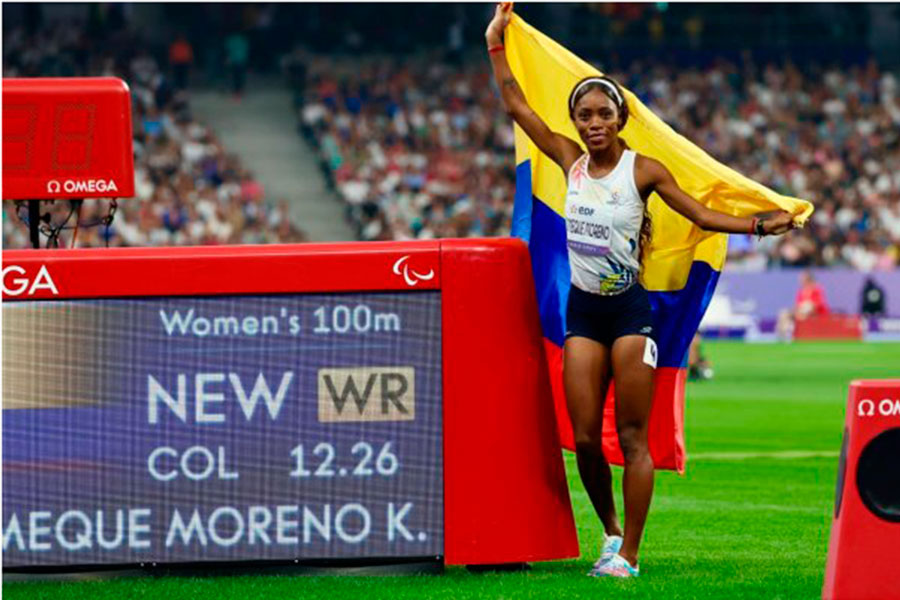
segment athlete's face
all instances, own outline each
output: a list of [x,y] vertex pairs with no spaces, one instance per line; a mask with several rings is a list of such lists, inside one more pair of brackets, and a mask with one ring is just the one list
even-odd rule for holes
[[613,100],[599,89],[592,89],[581,97],[575,105],[573,113],[573,120],[580,137],[590,151],[601,151],[609,147],[617,138],[619,127],[619,112]]

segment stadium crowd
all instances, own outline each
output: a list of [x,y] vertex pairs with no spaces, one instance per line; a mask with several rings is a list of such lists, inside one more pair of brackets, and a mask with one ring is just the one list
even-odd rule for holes
[[[677,68],[662,61],[631,60],[604,66],[671,125],[724,163],[783,193],[812,200],[817,209],[806,228],[778,238],[729,237],[729,268],[759,270],[767,267],[848,265],[861,270],[894,268],[900,261],[900,83],[896,73],[882,70],[876,63],[847,67],[760,63],[747,53],[738,61],[719,60],[701,68]],[[294,89],[300,129],[319,154],[325,177],[345,204],[348,217],[364,240],[505,235],[510,233],[515,187],[514,141],[511,122],[501,109],[483,50],[465,55],[460,32],[451,27],[446,42],[435,40],[428,50],[389,54],[292,51],[281,63]],[[267,199],[264,188],[210,129],[193,116],[186,88],[194,56],[189,37],[174,37],[168,51],[151,54],[131,26],[105,24],[104,33],[52,22],[32,31],[20,26],[4,29],[3,76],[115,75],[128,80],[132,90],[137,199],[121,201],[112,228],[80,229],[78,246],[255,243],[304,240],[306,235],[290,222],[286,203]],[[7,248],[28,246],[27,233],[12,202],[4,203],[3,239]],[[85,202],[81,221],[95,221],[106,213],[107,202]],[[54,206],[55,220],[68,207]]]
[[363,240],[509,235],[515,175],[513,129],[506,115],[499,109],[488,73],[481,61],[455,66],[433,57],[399,61],[389,58],[338,60],[326,56],[296,56],[306,64],[306,75],[299,105],[301,132],[319,149],[324,175],[346,204],[348,214]]
[[[5,32],[3,48],[3,77],[52,76],[118,76],[129,83],[132,99],[136,198],[120,200],[111,227],[79,227],[75,244],[80,247],[270,243],[304,241],[307,236],[290,222],[286,201],[274,203],[266,196],[264,187],[230,150],[224,147],[217,135],[193,116],[187,91],[180,86],[186,81],[185,64],[192,54],[184,39],[175,39],[170,52],[170,65],[161,65],[128,29],[120,29],[100,44],[78,28],[58,24],[46,26],[29,35],[23,27]],[[14,203],[4,202],[3,239],[5,248],[30,247],[27,230]],[[95,223],[108,214],[110,203],[104,200],[89,200],[83,204],[80,222]],[[70,210],[67,203],[56,202],[51,206],[44,202],[43,211],[49,210],[55,223],[60,222]],[[70,245],[72,230],[61,235],[60,244]]]
[[[635,93],[674,128],[726,164],[784,194],[810,199],[817,209],[807,227],[782,237],[756,240],[748,236],[731,236],[729,268],[756,270],[774,266],[816,266],[847,265],[863,270],[894,268],[900,261],[900,91],[896,74],[880,70],[876,63],[845,68],[787,64],[756,64],[748,53],[739,64],[722,60],[707,68],[686,70],[634,61],[625,69],[611,69],[611,74]],[[300,129],[320,153],[323,170],[344,202],[363,239],[397,239],[455,236],[505,235],[509,233],[515,180],[512,126],[493,91],[486,58],[479,56],[459,62],[423,55],[414,58],[306,56],[301,53],[287,60],[305,62],[303,82],[296,83]]]

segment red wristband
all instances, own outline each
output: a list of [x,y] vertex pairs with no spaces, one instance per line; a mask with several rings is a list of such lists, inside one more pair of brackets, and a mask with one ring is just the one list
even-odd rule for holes
[[752,235],[756,233],[756,227],[759,221],[759,217],[753,217],[751,223],[750,234]]
[[504,45],[500,44],[501,45],[496,45],[488,48],[489,55],[490,54],[492,54],[496,52],[503,51],[504,49]]

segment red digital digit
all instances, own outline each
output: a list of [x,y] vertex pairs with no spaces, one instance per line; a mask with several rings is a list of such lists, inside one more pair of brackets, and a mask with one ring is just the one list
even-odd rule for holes
[[90,168],[92,144],[94,135],[94,126],[96,114],[96,104],[63,104],[56,107],[54,122],[54,138],[55,142],[52,153],[52,169],[57,170],[85,170]]
[[16,105],[3,105],[3,170],[26,172],[31,170],[33,155],[33,144],[37,119],[37,106],[33,104],[20,104]]

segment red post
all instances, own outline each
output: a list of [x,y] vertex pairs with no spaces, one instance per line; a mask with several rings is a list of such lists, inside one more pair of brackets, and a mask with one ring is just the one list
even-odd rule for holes
[[845,428],[838,473],[834,515],[823,592],[823,600],[900,600],[900,564],[898,552],[900,545],[900,379],[853,381],[850,386]]
[[444,358],[445,532],[446,564],[490,564],[547,560],[577,556],[579,551],[556,424],[528,250],[521,240],[442,240],[441,247]]

